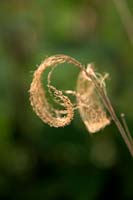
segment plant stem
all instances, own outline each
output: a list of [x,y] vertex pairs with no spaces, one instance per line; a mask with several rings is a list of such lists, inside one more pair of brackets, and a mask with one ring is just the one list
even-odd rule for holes
[[132,138],[129,130],[126,122],[125,115],[124,113],[121,113],[121,118],[123,125],[128,137],[131,144],[133,144],[133,139]]
[[88,78],[92,78],[91,79],[93,82],[100,97],[104,105],[110,114],[110,115],[112,119],[116,125],[122,137],[125,142],[132,157],[133,157],[133,148],[132,144],[128,138],[128,137],[125,130],[122,125],[120,121],[115,112],[110,100],[106,94],[104,89],[100,84],[97,78],[94,76],[90,74],[84,69],[83,70]]

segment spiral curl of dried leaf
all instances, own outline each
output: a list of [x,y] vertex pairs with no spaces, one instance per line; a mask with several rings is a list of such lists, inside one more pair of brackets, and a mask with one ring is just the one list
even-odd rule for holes
[[[43,122],[49,124],[50,126],[57,127],[62,127],[69,124],[73,118],[74,113],[73,110],[73,105],[67,96],[66,96],[61,92],[63,91],[57,90],[54,86],[48,85],[48,87],[54,92],[54,96],[58,98],[62,103],[64,105],[64,109],[66,110],[57,110],[52,107],[52,105],[50,105],[46,97],[46,93],[43,87],[42,82],[42,75],[46,68],[47,68],[58,65],[59,64],[66,63],[64,62],[70,63],[80,68],[81,68],[81,63],[70,57],[65,55],[56,55],[45,59],[34,73],[33,80],[31,84],[29,92],[30,92],[30,99],[31,105],[36,114],[40,117]],[[65,114],[65,116],[61,116],[61,114]]]

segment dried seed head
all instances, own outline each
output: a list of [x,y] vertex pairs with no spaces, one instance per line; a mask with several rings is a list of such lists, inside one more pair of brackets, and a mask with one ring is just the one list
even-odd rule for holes
[[[96,90],[94,83],[91,79],[87,77],[84,71],[81,71],[78,78],[77,83],[77,94],[78,92],[79,96],[77,96],[78,106],[79,104],[79,110],[81,117],[87,128],[90,133],[94,133],[98,131],[103,128],[110,123],[110,121],[105,112],[103,106],[97,93]],[[93,77],[98,78],[95,73],[91,65],[88,65],[86,70],[90,76],[90,77],[95,76]],[[99,77],[99,82],[101,81]]]
[[[68,97],[63,94],[63,92],[57,89],[51,85],[51,76],[53,69],[49,72],[48,77],[48,82],[47,86],[51,95],[54,97],[54,101],[65,108],[62,110],[58,110],[53,107],[48,101],[46,97],[46,93],[42,85],[42,75],[46,68],[50,67],[54,67],[64,62],[71,63],[80,68],[83,69],[83,66],[79,62],[72,58],[68,56],[64,55],[55,55],[57,56],[52,56],[46,59],[42,62],[38,68],[34,73],[33,81],[32,81],[30,89],[30,101],[33,109],[36,113],[43,121],[51,126],[58,127],[62,127],[69,124],[73,118],[75,106],[72,103]],[[74,91],[74,93],[77,97],[78,102],[78,106],[75,108],[79,108],[80,114],[86,126],[91,133],[95,132],[106,126],[110,121],[107,117],[102,105],[96,92],[94,84],[91,78],[92,76],[97,77],[93,69],[91,64],[87,66],[86,72],[90,75],[90,78],[86,75],[84,69],[80,72],[77,83],[77,92]],[[101,77],[98,79],[101,81]],[[68,92],[66,90],[66,95]]]

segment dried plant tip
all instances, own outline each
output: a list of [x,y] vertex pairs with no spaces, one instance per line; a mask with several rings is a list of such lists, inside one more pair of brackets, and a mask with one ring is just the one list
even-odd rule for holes
[[[81,71],[78,78],[77,83],[77,93],[81,96],[79,97],[78,95],[77,99],[79,107],[79,110],[81,117],[87,128],[90,133],[94,133],[102,129],[107,125],[110,124],[110,120],[107,116],[103,106],[97,93],[96,90],[95,86],[92,80],[88,77],[86,75],[84,72],[85,71]],[[90,76],[91,77],[93,76],[94,77],[98,79],[99,83],[100,83],[102,79],[98,78],[95,73],[91,65],[88,65],[86,70]]]
[[[33,108],[36,113],[43,121],[51,126],[58,127],[62,127],[69,124],[73,118],[74,112],[75,109],[79,108],[80,115],[87,128],[90,133],[94,133],[102,129],[107,125],[110,124],[110,120],[107,116],[104,107],[105,107],[109,114],[112,119],[116,125],[133,158],[133,140],[127,126],[125,118],[122,113],[121,117],[123,124],[122,124],[117,116],[108,96],[106,90],[105,80],[108,75],[103,76],[100,74],[95,72],[92,64],[89,64],[86,70],[83,65],[73,58],[65,55],[56,55],[48,58],[43,61],[38,68],[34,73],[34,75],[29,92],[30,92],[30,101]],[[46,97],[46,92],[42,85],[42,75],[46,68],[57,66],[59,64],[65,63],[66,62],[72,64],[81,69],[77,82],[77,90],[75,91],[68,90],[63,92],[59,90],[51,84],[51,76],[53,68],[48,75],[48,85],[47,83],[48,90],[51,96],[55,98],[54,102],[64,107],[62,110],[55,109],[52,105],[50,105]],[[77,103],[73,104],[68,97],[63,94],[75,95],[77,99]]]

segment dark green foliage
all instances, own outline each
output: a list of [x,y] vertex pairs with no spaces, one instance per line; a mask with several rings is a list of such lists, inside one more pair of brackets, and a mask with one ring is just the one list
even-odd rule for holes
[[[133,62],[133,48],[128,38],[119,16],[112,1],[108,0],[91,0],[85,1],[66,0],[62,1],[56,0],[21,1],[15,0],[1,0],[0,5],[0,94],[0,199],[20,200],[26,199],[67,200],[122,199],[133,199],[133,163],[129,153],[117,130],[113,124],[91,137],[89,135],[81,121],[78,113],[70,126],[63,128],[51,128],[40,121],[33,112],[29,102],[29,94],[28,92],[32,78],[32,74],[36,67],[45,57],[60,53],[69,55],[86,64],[92,62],[96,65],[97,71],[102,72],[108,72],[111,78],[107,82],[108,93],[118,113],[125,112],[130,131],[133,132],[133,108],[132,104],[133,96],[132,88]],[[76,69],[65,66],[55,74],[55,81],[57,88],[66,89],[74,89],[77,73]],[[133,1],[126,1],[130,6],[132,13]]]

